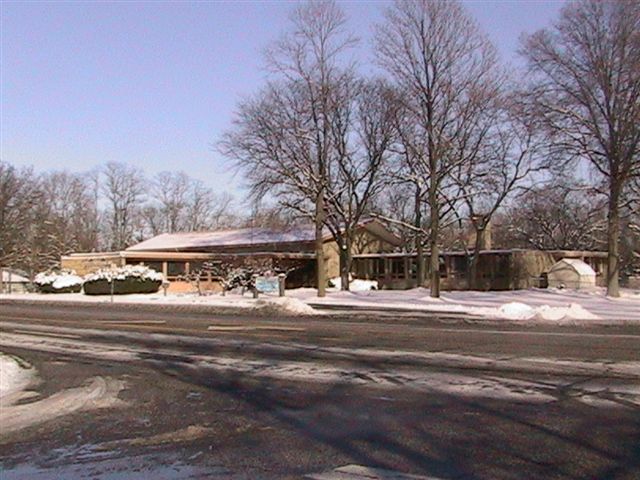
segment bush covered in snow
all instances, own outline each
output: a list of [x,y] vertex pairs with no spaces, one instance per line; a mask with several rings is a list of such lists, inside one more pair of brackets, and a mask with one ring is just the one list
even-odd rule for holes
[[71,270],[60,270],[58,271],[52,271],[42,272],[36,275],[34,283],[40,293],[78,293],[82,290],[83,281],[82,277],[77,276],[75,271]]
[[102,269],[92,274],[87,275],[84,280],[84,293],[90,295],[107,295],[111,293],[112,283],[113,281],[113,294],[120,294],[147,293],[153,293],[157,292],[161,285],[163,280],[163,275],[145,266],[139,265],[127,265],[123,267]]

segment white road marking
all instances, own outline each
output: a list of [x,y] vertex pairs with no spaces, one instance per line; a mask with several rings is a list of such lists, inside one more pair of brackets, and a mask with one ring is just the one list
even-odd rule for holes
[[243,326],[212,326],[207,326],[207,330],[214,331],[242,331],[251,330],[254,328]]
[[443,480],[436,477],[402,473],[402,472],[376,468],[368,467],[360,465],[348,465],[336,468],[330,471],[322,473],[306,475],[304,478],[310,480]]
[[[56,333],[50,332],[38,332],[37,335],[47,336],[57,338],[61,338],[78,339],[83,338],[79,335],[69,334]],[[23,333],[31,335],[34,333],[32,330],[14,329],[13,332],[18,333]]]
[[98,320],[97,323],[102,324],[119,324],[126,325],[130,324],[132,325],[144,324],[159,325],[168,323],[162,320]]
[[272,325],[246,325],[240,326],[218,325],[211,325],[207,327],[207,330],[216,331],[245,331],[252,330],[295,331],[305,331],[308,329],[301,327],[295,327]]
[[472,333],[489,334],[493,335],[498,334],[505,335],[546,336],[569,337],[582,337],[608,339],[616,338],[621,339],[638,339],[640,342],[640,334],[618,334],[598,333],[558,332],[541,332],[525,330],[498,330],[476,329],[435,328],[433,327],[424,327],[423,330],[428,331],[454,333],[464,332],[465,333]]

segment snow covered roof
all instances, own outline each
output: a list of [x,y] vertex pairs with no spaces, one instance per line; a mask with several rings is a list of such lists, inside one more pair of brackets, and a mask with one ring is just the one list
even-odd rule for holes
[[279,231],[262,228],[244,228],[240,229],[201,232],[162,234],[128,248],[127,251],[179,250],[218,247],[260,245],[278,243],[310,242],[315,239],[315,228],[299,228],[286,231]]
[[[290,228],[286,231],[263,228],[248,228],[202,232],[162,234],[125,249],[127,252],[148,251],[170,251],[193,250],[228,247],[240,247],[307,242],[313,242],[315,238],[315,227],[311,226]],[[387,241],[398,246],[401,240],[375,220],[365,220],[360,225],[364,228]],[[323,237],[325,241],[332,240],[332,235],[326,227],[323,231]]]
[[13,283],[30,283],[29,279],[21,275],[17,274],[13,272],[11,274],[7,271],[6,270],[2,270],[2,282],[6,282],[7,284],[10,280]]
[[597,274],[588,264],[583,261],[579,259],[569,258],[563,258],[551,267],[550,272],[566,268],[568,266],[576,271],[579,275],[594,276]]

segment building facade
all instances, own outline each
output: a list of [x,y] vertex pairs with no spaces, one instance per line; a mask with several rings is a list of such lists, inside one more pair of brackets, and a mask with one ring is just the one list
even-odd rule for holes
[[[523,249],[505,249],[503,250],[484,250],[479,253],[477,269],[478,273],[477,288],[481,290],[511,290],[546,286],[545,275],[557,261],[566,258],[582,260],[596,272],[596,285],[603,286],[606,282],[606,274],[607,256],[605,252],[553,250],[546,251]],[[417,257],[415,253],[391,253],[373,254],[364,254],[354,255],[354,274],[359,278],[378,281],[380,288],[393,289],[408,289],[417,287]],[[469,265],[471,252],[457,251],[445,252],[440,253],[440,269],[441,289],[446,290],[470,290]],[[427,253],[424,259],[425,265],[429,266],[429,258]]]
[[[224,264],[226,268],[238,268],[256,266],[287,272],[287,288],[314,287],[316,280],[315,228],[299,228],[286,231],[279,231],[261,228],[247,228],[221,231],[166,234],[159,235],[119,252],[89,253],[77,253],[61,257],[61,267],[74,270],[80,275],[85,275],[101,268],[131,264],[143,264],[163,274],[170,283],[170,292],[192,290],[191,282],[186,279],[198,274],[202,289],[221,290],[220,279],[203,266],[207,264]],[[354,254],[389,253],[401,246],[401,240],[376,220],[361,222],[356,231],[353,247]],[[323,237],[327,278],[339,277],[339,247],[328,230]]]

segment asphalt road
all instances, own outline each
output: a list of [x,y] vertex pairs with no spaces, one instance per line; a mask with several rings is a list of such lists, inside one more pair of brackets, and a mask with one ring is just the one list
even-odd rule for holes
[[89,405],[45,421],[51,410],[42,409],[41,420],[12,432],[0,432],[1,479],[18,478],[313,478],[354,478],[361,467],[336,468],[353,465],[446,479],[557,478],[640,478],[640,329],[636,327],[535,327],[467,322],[446,318],[360,315],[300,318],[217,316],[207,312],[176,308],[126,308],[118,305],[76,306],[0,303],[0,350],[30,362],[39,373],[36,397],[21,401],[31,413],[52,398],[98,379],[119,382],[118,403],[101,408]]

